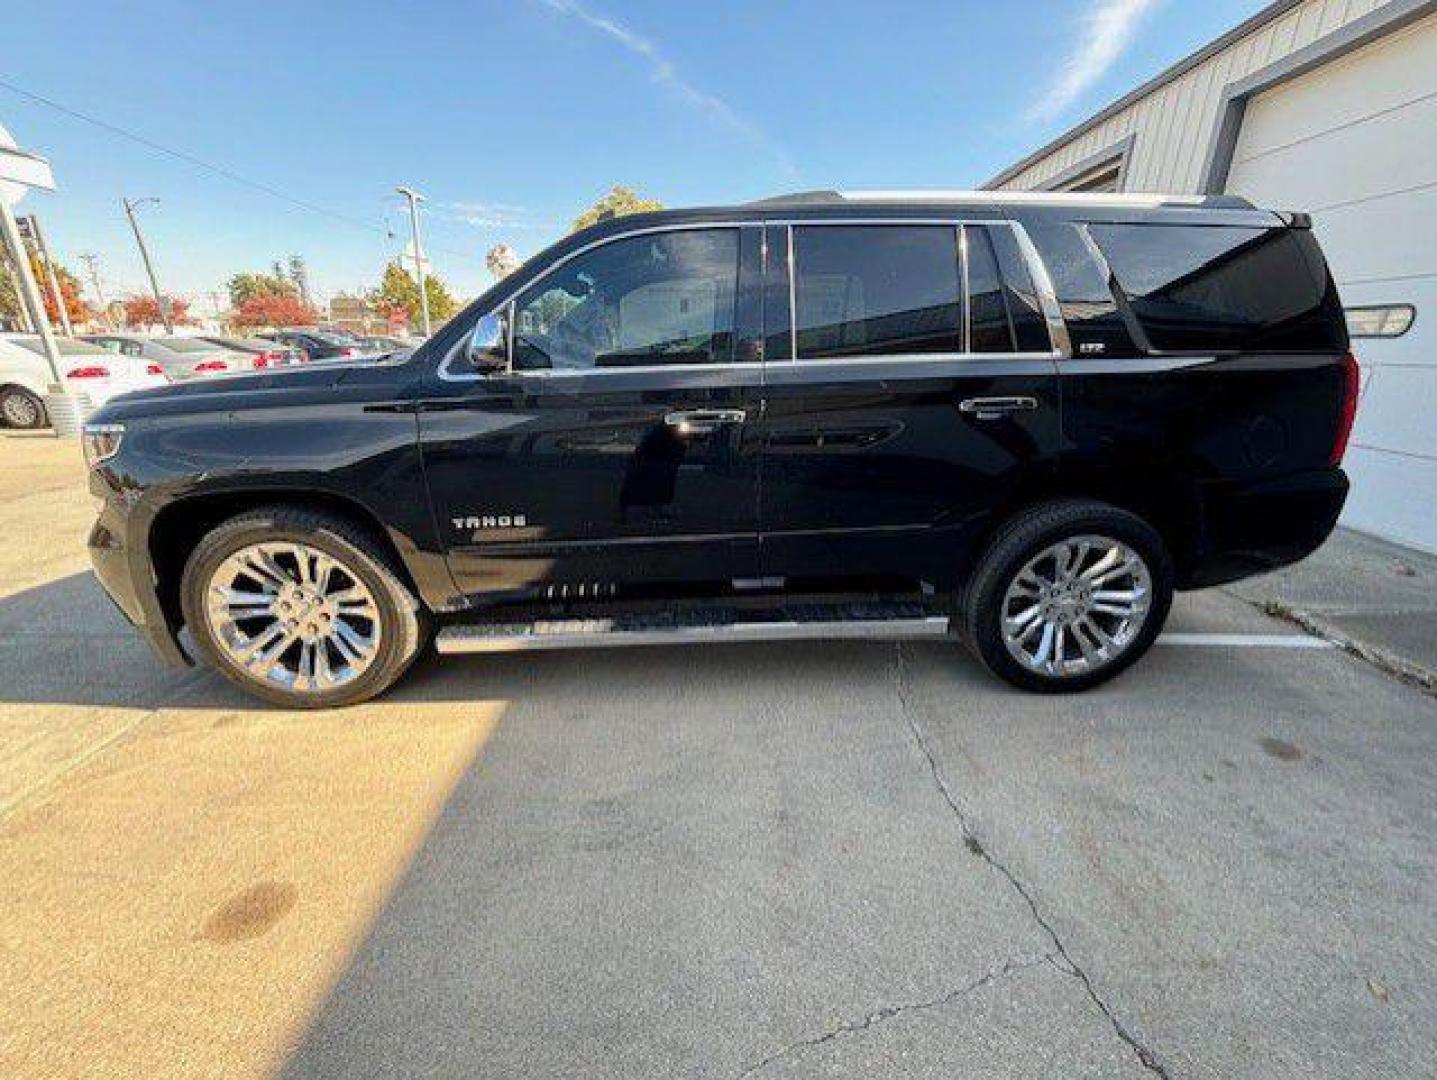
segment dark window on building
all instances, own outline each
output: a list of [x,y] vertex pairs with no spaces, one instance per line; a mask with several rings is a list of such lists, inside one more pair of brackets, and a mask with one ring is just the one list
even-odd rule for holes
[[1152,348],[1162,351],[1187,352],[1254,350],[1326,350],[1346,347],[1346,334],[1342,312],[1322,255],[1308,229],[1205,226],[1092,224],[1088,228],[1110,264],[1115,279]]
[[955,352],[961,349],[960,287],[956,229],[950,226],[805,226],[794,228],[798,353],[800,359],[886,354],[917,354]]
[[729,362],[733,352],[738,232],[731,228],[651,233],[617,240],[578,256],[532,286],[515,304],[514,367],[521,370],[544,369],[566,370],[649,365]]
[[965,226],[965,241],[967,258],[970,320],[970,349],[978,353],[1014,351],[1013,333],[1003,294],[1003,285],[987,228]]

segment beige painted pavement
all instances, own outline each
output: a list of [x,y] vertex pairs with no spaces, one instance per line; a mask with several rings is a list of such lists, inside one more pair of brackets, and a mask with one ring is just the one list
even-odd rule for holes
[[206,672],[169,673],[152,660],[91,580],[82,542],[92,514],[77,445],[43,437],[0,437],[0,773],[0,1068],[0,1076],[270,1076],[282,1064],[421,844],[453,786],[474,761],[505,707],[458,683],[463,672],[423,680],[385,703],[318,715],[283,712],[254,705]]

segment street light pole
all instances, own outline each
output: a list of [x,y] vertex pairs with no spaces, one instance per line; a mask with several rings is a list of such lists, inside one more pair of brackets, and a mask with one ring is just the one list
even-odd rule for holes
[[405,186],[398,186],[395,191],[408,199],[411,219],[412,237],[421,307],[423,336],[427,339],[431,334],[431,326],[422,251],[420,241],[420,233],[417,206],[419,202],[424,201],[424,197],[413,189]]
[[107,326],[111,324],[108,306],[104,296],[97,270],[97,255],[90,253],[79,255],[80,260],[86,264],[89,278],[97,301],[97,308],[104,319]]
[[122,203],[135,236],[152,289],[162,321],[168,334],[173,334],[174,330],[169,310],[161,293],[154,268],[134,211],[135,207],[147,203],[158,203],[159,199],[147,198],[132,201],[127,198],[122,198]]

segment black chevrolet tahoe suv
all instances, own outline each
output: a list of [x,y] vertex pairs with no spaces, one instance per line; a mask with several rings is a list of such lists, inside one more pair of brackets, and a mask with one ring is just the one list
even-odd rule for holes
[[1330,534],[1348,491],[1340,463],[1356,406],[1357,376],[1335,287],[1306,215],[1261,210],[1233,198],[815,192],[729,208],[666,211],[608,220],[558,242],[488,291],[415,352],[381,363],[317,364],[127,394],[98,412],[84,434],[92,489],[103,505],[88,543],[100,582],[164,660],[183,664],[194,650],[248,691],[292,707],[363,701],[390,686],[431,640],[441,654],[671,642],[955,636],[998,676],[1031,691],[1082,690],[1113,676],[1144,654],[1165,621],[1173,592],[1225,582],[1303,558]]

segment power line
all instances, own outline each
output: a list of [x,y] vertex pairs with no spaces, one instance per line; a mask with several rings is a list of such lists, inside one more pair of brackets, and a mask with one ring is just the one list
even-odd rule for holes
[[[157,142],[145,136],[71,108],[59,102],[0,79],[0,87],[26,99],[175,159],[208,171],[236,183],[261,192],[301,209],[392,239],[395,235],[391,230],[329,209],[288,194],[268,184],[250,178],[181,150]],[[478,260],[477,254],[438,247],[431,248],[460,258]]]

